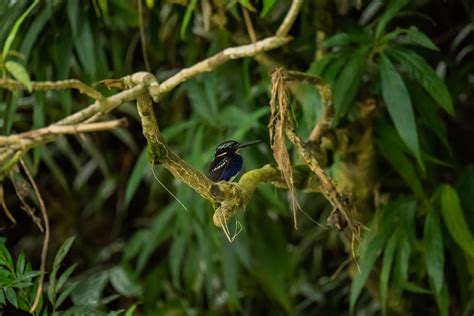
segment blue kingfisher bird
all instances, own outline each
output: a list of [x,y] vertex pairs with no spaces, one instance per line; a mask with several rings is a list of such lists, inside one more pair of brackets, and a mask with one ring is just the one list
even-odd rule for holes
[[261,142],[261,140],[258,140],[240,143],[236,141],[232,140],[228,140],[219,144],[216,149],[214,158],[211,164],[209,169],[208,176],[211,180],[215,182],[224,181],[231,181],[240,171],[242,167],[243,160],[239,153],[239,149],[245,147]]

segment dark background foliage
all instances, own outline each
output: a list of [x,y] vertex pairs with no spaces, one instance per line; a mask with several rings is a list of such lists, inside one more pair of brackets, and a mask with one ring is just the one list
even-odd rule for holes
[[[264,139],[263,144],[242,151],[245,171],[274,162],[268,142],[270,71],[274,65],[322,76],[332,87],[339,130],[358,122],[358,108],[370,98],[377,106],[370,145],[376,145],[369,180],[371,206],[361,211],[361,218],[370,231],[365,232],[358,252],[360,271],[352,260],[346,234],[317,225],[298,213],[299,230],[294,230],[288,192],[261,184],[248,207],[237,217],[244,229],[231,245],[212,221],[212,206],[191,189],[174,180],[167,171],[155,166],[156,177],[185,204],[187,211],[155,180],[144,149],[146,145],[134,103],[124,104],[106,117],[128,117],[129,127],[108,132],[64,137],[53,143],[33,149],[26,158],[45,201],[51,226],[45,297],[36,315],[61,311],[68,314],[231,315],[259,315],[376,314],[414,314],[471,315],[474,311],[474,170],[473,163],[474,41],[474,5],[468,0],[382,1],[305,1],[291,33],[292,43],[265,55],[266,59],[247,58],[230,62],[182,84],[154,106],[163,135],[179,155],[199,170],[206,171],[217,144],[226,139]],[[90,1],[45,1],[38,4],[20,26],[8,56],[1,61],[3,76],[10,76],[5,61],[15,60],[24,66],[33,81],[77,78],[89,84],[147,69],[140,39],[138,5],[136,1],[94,0]],[[227,47],[250,43],[243,16],[244,7],[249,13],[258,39],[274,34],[289,6],[289,1],[177,1],[144,1],[143,24],[150,70],[160,81]],[[4,214],[0,218],[2,245],[0,249],[0,307],[10,312],[30,309],[37,284],[42,236],[32,219],[23,211],[13,184],[20,175],[3,180],[4,200],[17,222],[13,224]],[[48,125],[88,105],[91,100],[73,91],[27,93],[0,90],[0,130],[6,135]],[[321,111],[321,102],[316,92],[306,87],[291,92],[300,136],[307,137]],[[0,43],[4,43],[15,22],[27,10],[29,2],[0,1]],[[320,194],[297,192],[297,199],[306,213],[323,224],[332,208]],[[328,172],[342,186],[340,153],[336,150],[330,158]],[[367,171],[356,166],[353,171],[357,178]],[[114,93],[98,86],[105,95]]]

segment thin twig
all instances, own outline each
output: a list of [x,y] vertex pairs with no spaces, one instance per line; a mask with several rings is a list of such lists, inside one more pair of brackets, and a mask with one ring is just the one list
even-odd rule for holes
[[244,6],[241,6],[242,8],[243,15],[247,30],[248,33],[252,43],[255,43],[257,40],[255,33],[248,11]]
[[227,48],[213,56],[195,64],[188,68],[183,69],[172,77],[161,83],[157,89],[150,89],[150,92],[155,102],[158,101],[161,96],[175,88],[176,86],[197,75],[202,73],[211,71],[218,66],[230,60],[254,56],[262,52],[274,49],[284,45],[290,41],[291,37],[279,36],[272,36],[256,42],[252,44]]
[[74,134],[89,132],[95,132],[109,130],[119,127],[127,126],[127,120],[124,118],[120,119],[101,122],[83,124],[63,126],[59,125],[54,125],[30,131],[18,134],[11,135],[7,136],[0,136],[0,146],[9,145],[20,142],[27,139],[33,139],[51,135]]
[[[47,90],[47,91],[56,90],[75,89],[82,93],[87,95],[93,99],[98,100],[103,100],[105,97],[98,91],[88,86],[82,82],[78,80],[74,79],[67,79],[69,80],[52,81],[32,82],[32,90],[36,91],[40,91]],[[2,87],[12,91],[15,90],[23,90],[27,88],[19,82],[15,80],[9,79],[0,79],[0,87]]]
[[276,33],[277,36],[287,36],[289,31],[293,25],[300,10],[303,0],[293,0],[290,8],[282,23]]
[[49,222],[44,202],[42,198],[38,188],[29,170],[22,159],[20,162],[33,188],[38,201],[39,207],[42,214],[44,223],[45,229],[43,244],[42,248],[41,257],[40,274],[39,283],[37,291],[34,302],[29,312],[32,313],[35,311],[41,298],[43,290],[43,286],[45,273],[45,267],[47,255],[50,233]]

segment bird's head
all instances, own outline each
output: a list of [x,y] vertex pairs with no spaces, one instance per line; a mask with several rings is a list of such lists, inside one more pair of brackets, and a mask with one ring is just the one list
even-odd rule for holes
[[239,142],[232,140],[228,140],[223,142],[218,145],[215,151],[215,157],[222,157],[230,154],[237,153],[240,148],[246,147],[261,142],[261,140],[257,140],[253,141],[239,143]]

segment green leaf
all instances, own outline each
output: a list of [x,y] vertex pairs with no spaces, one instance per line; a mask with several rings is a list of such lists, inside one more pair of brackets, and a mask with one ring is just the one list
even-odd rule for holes
[[343,33],[338,33],[330,37],[324,41],[324,47],[328,48],[335,47],[344,46],[357,43],[358,44],[369,44],[372,40],[368,33],[363,32],[357,33],[351,32],[353,33],[347,33],[341,32]]
[[73,271],[74,271],[77,264],[76,263],[70,266],[62,273],[57,282],[56,289],[55,287],[56,292],[59,292],[62,288],[66,282],[69,278]]
[[453,103],[449,92],[446,86],[442,80],[437,74],[426,62],[421,56],[412,51],[400,48],[396,48],[387,50],[388,54],[402,64],[415,79],[436,102],[445,110],[450,114],[454,113]]
[[5,299],[4,290],[0,288],[0,307],[4,305],[5,305],[6,301]]
[[260,17],[265,17],[265,16],[270,10],[273,7],[276,2],[276,0],[263,0],[263,8],[260,14]]
[[408,29],[402,31],[406,34],[407,38],[410,42],[410,44],[412,44],[424,47],[432,50],[439,51],[439,48],[432,42],[430,38],[423,33],[418,30],[415,26],[412,26]]
[[25,256],[23,252],[21,252],[17,259],[16,268],[16,272],[17,276],[23,275],[25,267],[26,263],[25,260]]
[[455,241],[469,256],[474,257],[474,239],[468,227],[463,214],[457,193],[450,185],[445,184],[441,186],[441,209],[444,221],[449,232]]
[[238,0],[240,4],[246,8],[250,11],[252,12],[256,12],[256,10],[254,6],[250,3],[250,0]]
[[4,289],[5,295],[8,301],[9,302],[14,306],[17,308],[18,308],[17,296],[13,288],[9,287],[5,288]]
[[380,72],[382,88],[382,94],[390,115],[399,134],[402,139],[414,155],[423,169],[424,167],[419,146],[417,129],[413,110],[410,97],[407,89],[400,75],[387,57],[382,53],[380,56]]
[[169,236],[172,231],[172,225],[169,223],[175,214],[175,209],[172,204],[164,210],[155,218],[151,228],[149,229],[149,233],[147,236],[146,242],[143,247],[143,248],[138,257],[136,270],[138,274],[142,271],[146,263],[154,250]]
[[354,53],[350,59],[346,61],[346,64],[339,75],[334,84],[333,87],[334,102],[335,108],[336,121],[342,117],[347,113],[354,98],[358,92],[365,66],[366,50],[361,49]]
[[350,303],[350,314],[353,315],[356,302],[366,282],[378,256],[389,238],[393,234],[395,214],[394,214],[400,202],[396,201],[387,205],[382,212],[378,214],[375,218],[370,233],[367,238],[364,238],[360,254],[360,273],[356,274],[351,284]]
[[435,296],[436,300],[440,313],[441,316],[447,316],[449,315],[449,311],[450,299],[448,288],[446,284],[444,282],[441,292],[439,296]]
[[431,291],[416,284],[417,283],[409,282],[408,281],[403,284],[403,289],[407,290],[407,291],[419,294],[432,294],[432,291]]
[[133,316],[136,309],[137,308],[137,304],[136,303],[134,304],[128,308],[126,312],[125,311],[125,316]]
[[375,38],[379,38],[382,33],[385,29],[387,25],[403,7],[409,3],[409,1],[407,0],[391,0],[388,5],[383,14],[378,22],[375,33]]
[[78,32],[73,42],[74,44],[75,51],[78,57],[82,67],[85,72],[90,79],[94,79],[96,72],[95,43],[94,37],[93,37],[89,19],[87,15],[84,14],[81,18],[81,22],[79,25]]
[[82,279],[77,283],[79,284],[73,283],[69,287],[75,286],[71,294],[71,298],[74,305],[95,305],[99,303],[102,297],[102,294],[106,285],[107,285],[109,279],[109,275],[108,271],[101,271],[94,274],[86,279]]
[[78,286],[79,282],[73,282],[61,293],[55,303],[55,308],[59,308],[66,299],[72,292]]
[[30,77],[28,73],[23,65],[17,62],[13,61],[7,61],[6,63],[5,61],[5,66],[8,72],[17,80],[26,87],[29,92],[33,91],[32,90],[32,85]]
[[436,136],[439,140],[444,146],[448,155],[448,157],[454,159],[454,154],[450,144],[448,140],[446,127],[443,119],[438,110],[437,105],[432,97],[430,97],[420,85],[413,81],[407,83],[408,88],[412,97],[413,104],[423,119],[422,121]]
[[126,186],[125,194],[124,209],[128,208],[129,205],[138,188],[139,185],[142,180],[145,173],[145,169],[148,165],[147,160],[147,151],[145,148],[142,152],[138,158],[133,168]]
[[187,6],[185,14],[181,25],[180,34],[182,40],[185,40],[186,36],[186,31],[189,24],[194,10],[197,3],[197,0],[191,0],[189,4]]
[[53,271],[58,271],[62,262],[69,251],[75,239],[74,235],[73,237],[69,237],[62,245],[58,251],[55,257],[53,265]]
[[22,95],[20,91],[13,91],[12,96],[7,104],[7,109],[5,112],[4,134],[8,134],[12,131],[11,130],[16,117],[17,119],[16,113],[20,96]]
[[43,31],[47,21],[51,18],[53,11],[51,6],[47,5],[41,12],[38,16],[35,17],[34,22],[29,25],[26,34],[22,39],[22,42],[20,50],[23,55],[23,59],[25,62],[29,60],[30,53],[35,44],[39,34]]
[[21,25],[25,19],[39,2],[41,2],[39,0],[35,0],[28,8],[17,20],[11,30],[4,44],[2,54],[2,60],[5,60],[18,31]]
[[66,10],[69,23],[69,24],[71,28],[73,38],[77,35],[79,27],[79,18],[78,20],[79,14],[79,7],[80,1],[78,0],[68,0],[67,3]]
[[428,275],[432,283],[432,286],[436,295],[440,294],[443,285],[444,277],[444,250],[442,232],[437,214],[433,211],[429,211],[426,217],[424,229],[425,258]]
[[173,284],[176,288],[180,288],[181,267],[183,262],[184,255],[187,247],[188,239],[187,241],[181,233],[173,238],[173,242],[170,249],[169,256],[170,260],[169,261],[172,280]]
[[398,134],[394,130],[392,126],[389,126],[382,123],[377,126],[377,134],[376,143],[378,148],[378,152],[387,160],[402,178],[415,194],[418,197],[423,200],[426,198],[421,184],[420,179],[412,162],[408,159],[404,153],[405,144],[401,142]]
[[3,242],[1,243],[0,244],[0,266],[3,265],[7,267],[12,273],[13,271],[13,261],[8,249]]
[[382,307],[382,314],[386,316],[387,310],[386,311],[387,303],[387,297],[389,281],[390,273],[392,266],[395,251],[397,245],[399,232],[397,232],[392,234],[388,241],[384,251],[384,255],[382,264],[382,268],[380,276],[380,299]]
[[110,272],[110,281],[115,290],[122,295],[128,297],[137,297],[141,295],[142,289],[138,283],[134,278],[131,273],[125,269],[121,266],[115,266]]

